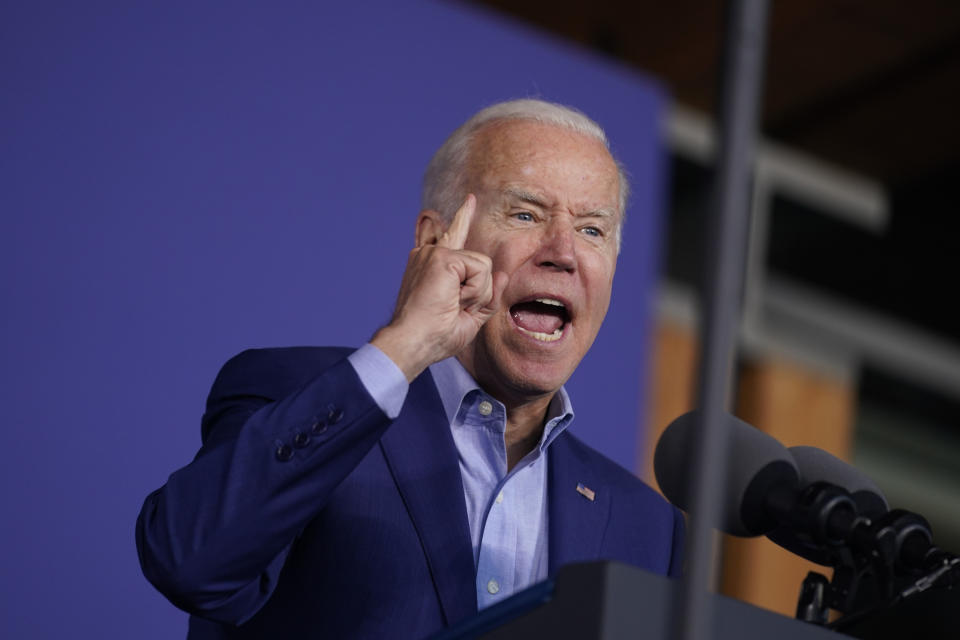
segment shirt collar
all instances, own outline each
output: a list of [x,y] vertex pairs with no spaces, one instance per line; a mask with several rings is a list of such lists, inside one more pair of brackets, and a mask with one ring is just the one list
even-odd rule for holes
[[[472,391],[477,390],[487,395],[457,359],[456,357],[450,357],[433,364],[429,367],[441,399],[448,422],[454,424],[466,396]],[[563,431],[567,428],[574,418],[574,414],[571,401],[564,387],[561,387],[551,400],[547,413],[546,426],[539,446],[542,451]]]

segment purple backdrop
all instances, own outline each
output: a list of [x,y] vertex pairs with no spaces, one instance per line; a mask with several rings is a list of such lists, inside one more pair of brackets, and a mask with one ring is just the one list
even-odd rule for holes
[[208,387],[222,362],[247,346],[361,343],[388,317],[413,233],[421,172],[433,150],[471,111],[502,98],[538,96],[578,106],[604,124],[633,177],[635,190],[610,313],[599,340],[570,384],[577,410],[576,432],[625,466],[633,466],[661,196],[656,118],[663,98],[650,80],[476,8],[428,2],[313,3],[140,3],[5,2],[0,19],[0,172],[2,324],[0,351],[5,462],[0,468],[3,522],[0,568],[3,637],[176,638],[185,632],[185,617],[152,590],[138,571],[133,536],[134,519],[144,496],[193,455],[199,443],[199,419]]

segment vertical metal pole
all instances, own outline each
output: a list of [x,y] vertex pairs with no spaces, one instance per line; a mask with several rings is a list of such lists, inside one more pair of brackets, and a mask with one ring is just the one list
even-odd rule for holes
[[714,565],[713,526],[717,522],[725,486],[728,438],[721,415],[728,410],[734,351],[739,323],[749,218],[750,194],[756,132],[757,105],[761,87],[768,0],[731,0],[727,8],[722,64],[719,145],[715,179],[704,245],[707,251],[703,281],[700,338],[701,349],[699,383],[697,397],[700,416],[698,446],[692,459],[693,493],[689,498],[691,526],[687,541],[688,562],[674,609],[674,637],[686,640],[705,640],[712,636],[712,612],[708,584]]

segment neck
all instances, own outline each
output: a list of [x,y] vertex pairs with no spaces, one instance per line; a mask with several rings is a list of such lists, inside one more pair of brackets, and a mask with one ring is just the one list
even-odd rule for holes
[[458,360],[484,390],[503,404],[506,410],[505,440],[508,471],[512,470],[514,466],[536,446],[542,436],[549,406],[557,390],[545,390],[528,388],[521,385],[511,385],[505,376],[493,375],[483,375],[494,368],[478,366],[477,360],[482,360],[482,354],[478,355],[475,350],[468,347],[457,356]]
[[543,433],[546,415],[552,395],[539,399],[535,402],[512,406],[505,403],[507,418],[505,433],[508,472],[539,443]]

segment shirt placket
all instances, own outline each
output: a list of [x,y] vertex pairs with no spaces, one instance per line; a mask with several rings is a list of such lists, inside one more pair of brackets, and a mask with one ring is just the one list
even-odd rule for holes
[[500,487],[496,497],[491,501],[484,527],[479,558],[477,577],[478,607],[486,607],[515,592],[517,535],[517,524],[515,518],[511,518],[509,512],[511,504],[509,486],[505,485]]
[[483,522],[480,540],[476,579],[479,608],[487,607],[515,591],[517,539],[518,535],[516,519],[511,517],[510,478],[507,474],[504,438],[505,418],[501,408],[483,398],[477,405],[477,419],[484,421],[486,436],[492,449],[498,452],[497,467],[494,476],[500,479],[493,487]]

